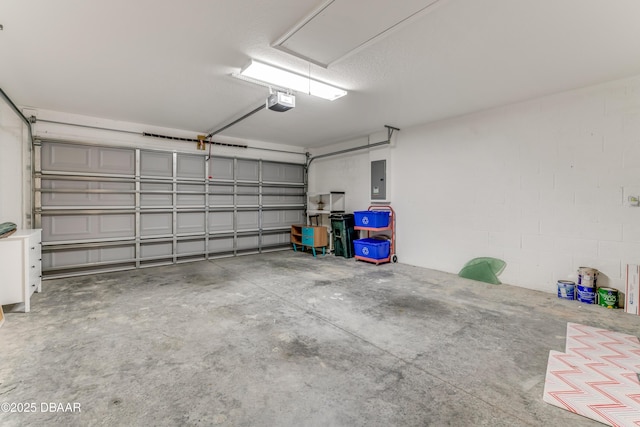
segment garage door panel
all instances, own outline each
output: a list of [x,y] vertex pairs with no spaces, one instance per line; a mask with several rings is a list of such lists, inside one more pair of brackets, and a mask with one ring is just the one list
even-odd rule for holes
[[140,216],[140,231],[141,237],[147,237],[173,234],[173,213],[142,213]]
[[205,186],[202,184],[178,184],[177,189],[177,204],[180,206],[205,206]]
[[92,148],[87,146],[78,146],[66,144],[55,145],[51,144],[44,144],[42,148],[42,169],[45,171],[68,171],[72,172],[83,171],[90,171],[92,154],[91,152]]
[[140,196],[140,203],[141,207],[154,207],[165,206],[167,207],[172,206],[173,202],[173,194],[172,196],[173,186],[171,183],[141,183],[140,187],[141,191]]
[[102,173],[109,173],[131,175],[135,174],[135,151],[128,149],[101,148],[97,150],[97,169]]
[[208,219],[209,232],[226,232],[233,231],[234,222],[233,217],[233,212],[226,212],[215,212],[209,213],[209,221]]
[[144,177],[173,177],[173,157],[172,153],[168,153],[147,151],[140,151],[140,175]]
[[[43,267],[53,273],[63,275],[76,268],[81,272],[164,264],[205,258],[206,254],[235,255],[260,251],[262,247],[269,248],[288,245],[290,239],[288,229],[291,224],[304,222],[303,166],[260,160],[214,157],[208,163],[203,155],[67,143],[44,142],[36,148],[42,168],[37,172],[41,188],[36,189],[36,222],[43,230]],[[207,170],[212,178],[207,180]]]
[[236,178],[241,181],[259,181],[259,164],[257,161],[249,160],[237,160],[237,173]]
[[132,193],[135,191],[135,184],[126,182],[97,182],[94,184],[98,190],[104,190],[109,192],[102,193],[102,192],[96,194],[96,206],[116,206],[135,207],[135,194]]
[[42,218],[42,241],[53,242],[89,238],[91,235],[91,218],[89,215],[57,216],[51,216],[47,215]]
[[67,251],[63,251],[52,253],[42,253],[42,268],[47,269],[59,267],[67,267],[71,266],[84,265],[89,263],[90,253],[87,249],[78,249],[77,250]]
[[135,206],[135,194],[109,194],[111,193],[102,194],[100,193],[92,197],[92,206],[131,207]]
[[89,214],[85,215],[47,215],[42,217],[43,241],[48,242],[63,242],[69,240],[92,240],[110,238],[123,238],[135,236],[135,218],[134,214]]
[[304,223],[306,219],[304,210],[288,210],[284,212],[284,224],[290,225]]
[[43,268],[81,267],[97,263],[122,262],[127,262],[135,257],[135,245],[124,246],[99,248],[87,248],[71,250],[62,250],[58,252],[48,253],[44,252],[42,256]]
[[213,157],[210,162],[210,168],[209,174],[213,179],[226,180],[234,180],[234,164],[233,159],[229,158],[219,158]]
[[265,206],[282,205],[303,205],[305,200],[303,196],[263,196],[263,203]]
[[233,237],[224,237],[220,238],[209,238],[208,247],[209,245],[209,253],[223,253],[232,252],[234,249],[234,241]]
[[219,195],[215,195],[213,196],[209,196],[209,206],[215,207],[216,205],[221,206],[232,206],[234,202],[234,196],[232,195],[227,196]]
[[204,233],[205,229],[205,216],[204,212],[179,212],[177,215],[177,234],[196,233]]
[[[64,207],[71,206],[94,207],[116,206],[121,207],[133,207],[135,204],[135,196],[132,192],[135,188],[134,183],[119,182],[80,181],[63,180],[42,180],[42,189],[52,190],[52,192],[43,192],[41,201],[43,207]],[[105,190],[110,193],[91,193],[95,190]]]
[[[91,203],[91,195],[87,193],[43,192],[42,195],[41,202],[43,207],[61,206],[86,205]],[[85,191],[91,189],[91,182],[87,181],[53,180],[42,180],[41,188],[49,190],[64,190]]]
[[274,187],[265,187],[263,190],[263,205],[270,205],[304,204],[305,200],[305,196],[302,188]]
[[284,214],[282,211],[264,211],[263,214],[263,228],[273,228],[283,226]]
[[237,238],[237,250],[244,250],[257,249],[259,246],[259,238],[256,234],[256,236],[242,236]]
[[260,189],[256,186],[238,186],[238,191],[236,200],[238,205],[259,205],[259,193]]
[[135,214],[109,214],[107,215],[98,215],[96,219],[97,219],[99,226],[97,232],[96,238],[111,237],[135,237]]
[[262,224],[263,228],[276,228],[287,227],[294,224],[304,223],[305,221],[304,211],[300,210],[267,210],[263,212],[263,222]]
[[151,243],[142,243],[140,246],[140,256],[144,259],[161,257],[166,256],[172,256],[173,248],[173,242],[153,242]]
[[262,240],[263,245],[268,246],[274,246],[284,244],[290,244],[290,233],[276,233],[274,234],[269,234],[263,235]]
[[205,251],[205,241],[204,239],[198,240],[178,241],[177,246],[177,255],[194,254],[203,254]]
[[41,151],[42,153],[42,171],[55,171],[79,173],[94,173],[120,175],[133,175],[135,171],[135,151],[131,149],[107,148],[82,145],[43,143]]
[[255,185],[239,185],[237,191],[239,195],[258,195],[260,191],[259,192],[259,187]]
[[172,206],[172,202],[173,198],[171,194],[154,194],[142,193],[140,196],[140,203],[141,207],[168,207]]
[[205,179],[205,161],[204,156],[198,156],[178,154],[177,157],[177,178]]
[[187,194],[177,194],[177,202],[178,206],[200,206],[204,207],[205,203],[205,195]]
[[258,230],[259,213],[258,211],[242,211],[237,213],[237,230]]
[[270,182],[295,183],[304,183],[304,169],[301,165],[281,164],[283,163],[263,162],[263,181]]
[[212,206],[220,205],[225,206],[232,206],[234,202],[234,187],[230,185],[209,185],[209,205]]
[[259,196],[257,195],[253,196],[249,195],[238,195],[237,198],[237,204],[240,206],[257,206],[259,203]]

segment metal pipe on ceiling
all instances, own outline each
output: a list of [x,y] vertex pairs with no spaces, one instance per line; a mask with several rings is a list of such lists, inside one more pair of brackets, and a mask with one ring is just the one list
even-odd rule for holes
[[308,158],[307,165],[307,169],[308,169],[313,160],[337,155],[371,148],[383,145],[387,145],[391,143],[391,138],[394,131],[398,131],[401,129],[387,125],[383,125],[387,130],[387,140],[378,142],[350,148],[315,156]]
[[259,106],[228,124],[223,126],[220,128],[208,133],[205,139],[207,139],[221,132],[243,120],[260,111],[266,108],[266,103],[262,102]]

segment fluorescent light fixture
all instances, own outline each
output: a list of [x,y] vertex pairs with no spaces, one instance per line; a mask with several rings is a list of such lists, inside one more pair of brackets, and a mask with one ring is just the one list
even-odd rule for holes
[[240,72],[240,76],[260,81],[265,83],[283,88],[287,88],[297,92],[304,93],[330,100],[334,100],[347,94],[347,91],[332,86],[304,76],[259,62],[251,59],[251,63]]

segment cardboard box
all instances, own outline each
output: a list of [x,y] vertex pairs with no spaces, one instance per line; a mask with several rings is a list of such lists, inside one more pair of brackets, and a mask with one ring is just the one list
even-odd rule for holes
[[625,295],[625,304],[624,306],[625,312],[633,314],[640,315],[640,265],[627,264]]

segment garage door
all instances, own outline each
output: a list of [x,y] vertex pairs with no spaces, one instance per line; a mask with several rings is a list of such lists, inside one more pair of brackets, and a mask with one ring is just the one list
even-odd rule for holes
[[304,222],[304,165],[228,157],[214,157],[207,163],[203,155],[45,141],[41,141],[36,150],[35,191],[35,222],[42,229],[43,251],[43,274],[48,278],[182,262],[280,249],[288,246],[290,224]]

